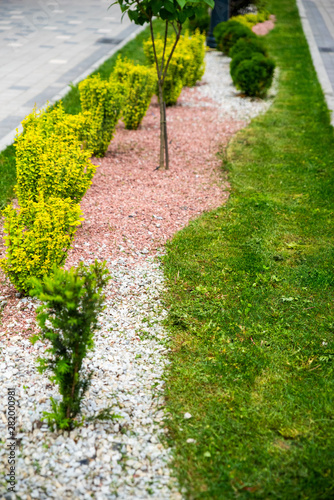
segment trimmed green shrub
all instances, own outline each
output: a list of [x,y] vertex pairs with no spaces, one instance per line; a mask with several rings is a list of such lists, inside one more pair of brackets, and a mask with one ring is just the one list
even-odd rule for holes
[[263,97],[270,86],[271,85],[275,68],[275,64],[273,60],[258,53],[253,55],[251,59],[247,59],[240,62],[234,74],[235,85],[248,96],[252,96]]
[[110,77],[126,85],[126,98],[122,110],[122,118],[126,129],[137,129],[146,113],[149,106],[157,84],[157,79],[155,70],[146,66],[136,65],[131,62],[118,57],[114,70]]
[[79,88],[82,111],[91,113],[91,127],[85,138],[88,148],[92,150],[97,157],[102,157],[107,150],[114,133],[116,125],[118,121],[124,101],[126,90],[124,86],[118,82],[102,80],[99,75],[93,75],[79,83]]
[[214,35],[217,42],[217,46],[218,50],[222,51],[227,55],[229,55],[231,49],[237,42],[240,38],[244,38],[255,39],[256,35],[246,26],[243,25],[236,21],[231,21],[223,22],[217,25],[214,30]]
[[254,38],[252,37],[251,39],[245,38],[240,38],[233,46],[230,51],[230,57],[233,59],[238,53],[248,51],[249,53],[253,53],[257,52],[267,56],[267,51],[262,38],[258,37]]
[[41,279],[50,274],[54,265],[60,266],[64,263],[69,249],[74,237],[77,227],[83,219],[80,207],[71,200],[52,197],[45,201],[42,196],[38,202],[28,201],[24,208],[16,209],[11,205],[6,207],[3,211],[4,219],[5,244],[7,251],[6,258],[0,260],[0,266],[18,291],[26,293],[30,290],[30,277],[37,277]]
[[252,58],[254,54],[259,53],[267,57],[267,53],[262,41],[262,40],[253,39],[247,40],[249,39],[242,38],[233,46],[230,52],[230,56],[233,58],[230,64],[230,71],[232,78],[234,82],[235,72],[237,68],[241,61]]
[[77,269],[72,268],[70,271],[54,268],[52,276],[43,280],[33,279],[31,294],[41,300],[43,304],[38,310],[37,320],[41,330],[39,334],[33,337],[32,342],[39,340],[51,342],[51,347],[47,350],[49,357],[39,359],[39,368],[40,374],[50,369],[53,374],[49,379],[58,385],[62,400],[58,402],[51,397],[52,413],[44,412],[44,417],[53,431],[54,424],[58,429],[71,429],[80,423],[75,419],[80,413],[82,400],[91,382],[92,372],[84,373],[82,364],[88,350],[92,349],[94,345],[93,338],[94,332],[98,327],[98,314],[104,309],[103,304],[105,298],[102,291],[109,279],[108,272],[105,263],[96,262],[88,268],[81,263]]
[[38,113],[34,110],[23,122],[24,132],[16,137],[15,145],[16,155],[17,184],[15,190],[20,205],[24,206],[30,201],[36,202],[42,194],[45,200],[52,196],[56,196],[64,199],[69,198],[76,202],[80,201],[91,184],[97,167],[90,162],[91,151],[82,148],[78,137],[85,135],[83,128],[88,127],[85,116],[79,116],[74,119],[68,115],[59,106],[51,111]]

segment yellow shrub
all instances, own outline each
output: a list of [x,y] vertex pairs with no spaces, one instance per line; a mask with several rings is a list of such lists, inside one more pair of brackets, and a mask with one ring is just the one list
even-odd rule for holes
[[[190,37],[188,32],[181,36],[171,59],[168,69],[164,85],[163,94],[164,99],[167,105],[171,105],[176,104],[178,98],[182,90],[183,86],[193,86],[202,78],[205,68],[204,58],[205,54],[205,35],[198,30]],[[144,52],[150,64],[155,66],[153,47],[151,41],[144,42]],[[156,50],[159,63],[163,53],[163,41],[159,36],[156,40]],[[169,55],[173,45],[175,38],[171,37],[168,41],[165,54]]]
[[122,117],[126,129],[137,129],[146,113],[155,90],[157,77],[154,68],[134,64],[126,60],[122,60],[120,56],[117,60],[113,73],[111,74],[111,78],[125,84],[126,88],[126,97],[122,111]]
[[85,138],[87,142],[88,148],[92,150],[98,158],[104,155],[113,136],[117,122],[119,118],[126,91],[124,86],[115,81],[110,81],[101,80],[100,75],[93,75],[79,83],[80,99],[83,112],[91,112],[91,126],[89,132]]
[[68,116],[58,107],[51,111],[38,113],[34,111],[23,122],[24,132],[16,137],[15,145],[16,153],[17,184],[15,189],[20,206],[24,206],[29,201],[37,201],[41,193],[45,199],[54,196],[62,198],[70,198],[74,201],[79,202],[91,184],[97,167],[91,163],[89,159],[91,152],[82,148],[78,136],[83,134],[81,121],[86,118],[78,116],[75,120]]
[[45,202],[42,197],[38,202],[29,201],[24,208],[16,209],[9,205],[2,212],[5,218],[4,228],[7,251],[6,259],[0,259],[0,265],[10,280],[18,290],[27,293],[30,288],[29,281],[31,277],[42,278],[49,275],[55,263],[58,267],[64,263],[78,225],[83,221],[81,217],[82,213],[80,207],[69,199],[50,198]]
[[[185,83],[187,73],[189,68],[190,68],[192,56],[188,47],[181,49],[176,49],[170,61],[163,89],[163,97],[167,106],[176,104],[178,98]],[[144,42],[144,52],[149,62],[155,69],[156,65],[154,57],[153,47],[151,40]],[[155,41],[157,57],[160,64],[161,63],[164,41],[158,37]],[[167,41],[166,54],[169,55],[171,51],[174,41],[173,37]],[[156,93],[158,96],[158,90],[156,87]]]
[[269,17],[270,15],[268,11],[264,10],[255,14],[251,13],[248,14],[235,16],[230,18],[230,20],[239,22],[239,23],[244,25],[250,28],[250,29],[257,24],[265,21],[270,18]]
[[38,133],[42,133],[44,137],[48,137],[53,133],[64,136],[76,136],[80,142],[83,143],[83,138],[87,136],[90,130],[91,114],[90,112],[86,112],[75,115],[66,114],[61,102],[51,110],[48,107],[46,110],[38,111],[35,108],[22,122],[24,132],[33,129]]
[[184,76],[184,85],[190,87],[194,86],[198,81],[200,81],[205,71],[205,34],[202,34],[197,28],[190,38],[188,32],[180,39],[178,48],[176,49],[184,52],[186,51],[191,55],[190,63]]

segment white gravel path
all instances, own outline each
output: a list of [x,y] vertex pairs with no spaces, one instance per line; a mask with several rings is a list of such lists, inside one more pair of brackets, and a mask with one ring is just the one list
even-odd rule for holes
[[[175,480],[171,479],[168,464],[171,452],[159,441],[164,432],[162,407],[163,371],[168,362],[166,345],[167,335],[161,323],[167,313],[162,308],[160,299],[164,284],[163,272],[159,265],[148,257],[145,262],[130,266],[124,258],[108,263],[112,279],[107,292],[106,309],[101,317],[101,330],[96,334],[94,350],[87,359],[87,364],[95,373],[91,387],[84,401],[83,413],[88,417],[111,405],[115,413],[123,417],[110,422],[88,423],[70,433],[59,432],[51,433],[45,424],[40,423],[42,412],[50,410],[50,396],[59,397],[56,387],[51,385],[45,375],[40,375],[36,369],[36,359],[46,348],[40,342],[33,346],[18,335],[12,338],[13,343],[10,347],[0,330],[0,437],[0,499],[20,498],[24,500],[37,499],[82,500],[94,498],[98,500],[127,499],[181,499]],[[226,117],[247,123],[251,118],[267,110],[272,101],[272,96],[265,100],[241,98],[231,84],[229,72],[229,59],[213,51],[206,54],[207,67],[203,83],[193,91],[212,99],[218,104],[222,121]],[[7,437],[6,404],[8,387],[15,387],[20,406],[17,410],[17,437],[16,490],[19,496],[8,494],[3,476],[8,473],[8,449],[4,447]],[[20,299],[29,302],[36,308],[37,302],[31,299]]]
[[[16,473],[18,480],[16,489],[22,499],[41,499],[56,498],[73,500],[78,499],[142,499],[146,498],[173,499],[180,498],[170,477],[167,464],[169,453],[158,440],[164,431],[162,426],[163,414],[159,394],[163,386],[162,375],[167,362],[165,342],[166,336],[161,323],[166,313],[161,306],[160,297],[163,285],[163,275],[159,265],[149,260],[140,266],[128,267],[124,259],[109,264],[112,280],[106,293],[116,292],[116,298],[106,298],[107,307],[100,319],[101,329],[95,336],[95,350],[88,355],[87,364],[94,374],[91,387],[84,402],[83,412],[87,417],[95,415],[101,410],[111,405],[115,414],[123,416],[114,421],[88,424],[71,432],[50,433],[45,423],[41,428],[40,420],[43,411],[50,411],[50,396],[59,397],[56,386],[51,386],[46,376],[40,375],[36,369],[36,357],[43,354],[45,347],[40,341],[32,347],[28,340],[15,339],[15,346],[3,347],[4,341],[0,342],[1,353],[0,374],[0,396],[3,404],[7,399],[7,387],[16,387],[20,406],[17,410],[17,437],[20,441]],[[0,449],[0,465],[7,470],[8,449]],[[0,426],[1,436],[6,436],[6,420],[2,406]]]
[[229,69],[231,59],[219,52],[215,51],[210,51],[206,53],[206,71],[202,81],[204,84],[199,87],[199,92],[205,97],[213,99],[218,105],[220,112],[220,117],[222,120],[229,119],[233,119],[237,121],[245,121],[247,124],[251,119],[268,110],[272,103],[273,99],[277,92],[277,79],[278,72],[276,69],[273,84],[269,90],[267,96],[263,99],[246,97],[241,97],[240,91],[237,90],[233,84]]

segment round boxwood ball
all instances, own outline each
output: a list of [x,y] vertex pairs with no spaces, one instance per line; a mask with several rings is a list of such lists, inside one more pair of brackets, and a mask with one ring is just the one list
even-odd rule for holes
[[273,60],[261,54],[257,53],[252,56],[252,58],[241,61],[236,70],[234,76],[235,83],[238,88],[247,95],[250,96],[263,97],[270,86],[271,85],[275,67],[275,64]]
[[232,79],[235,85],[235,74],[237,69],[239,65],[243,60],[250,59],[256,54],[261,54],[266,56],[267,54],[262,42],[257,40],[247,39],[242,38],[234,46],[230,52],[231,57],[232,55],[232,60],[230,64],[230,72]]
[[258,52],[263,54],[263,55],[267,56],[267,52],[262,39],[258,38],[250,37],[252,38],[240,38],[233,46],[230,51],[230,57],[233,59],[238,53],[247,51],[250,53]]

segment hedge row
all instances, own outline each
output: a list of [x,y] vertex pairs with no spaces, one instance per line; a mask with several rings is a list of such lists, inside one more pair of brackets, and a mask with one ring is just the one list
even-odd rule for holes
[[[272,82],[275,68],[275,62],[268,56],[262,39],[253,33],[249,26],[254,25],[258,15],[248,14],[244,16],[238,16],[226,22],[221,23],[214,29],[214,35],[217,41],[217,48],[232,58],[230,66],[230,71],[234,85],[248,96],[264,97]],[[249,19],[250,16],[256,17]]]
[[[109,80],[102,80],[99,75],[90,76],[79,84],[80,99],[82,111],[76,115],[66,114],[61,103],[53,108],[38,112],[34,110],[23,122],[23,132],[15,139],[17,179],[15,190],[20,208],[10,205],[3,211],[5,235],[6,258],[0,260],[0,266],[17,289],[23,293],[28,293],[31,287],[31,277],[41,279],[52,274],[54,266],[61,266],[65,261],[77,228],[83,219],[79,203],[91,184],[97,167],[90,162],[91,155],[99,157],[104,155],[113,136],[118,120],[122,118],[127,129],[137,129],[145,115],[157,86],[156,70],[150,45],[146,43],[144,48],[151,66],[141,66],[119,58]],[[182,37],[172,59],[166,80],[164,96],[168,104],[175,104],[184,85],[192,86],[201,78],[204,71],[204,36],[197,32],[190,38],[188,34]],[[162,57],[162,40],[157,39],[158,57]],[[169,39],[167,45],[172,46],[173,39]]]

